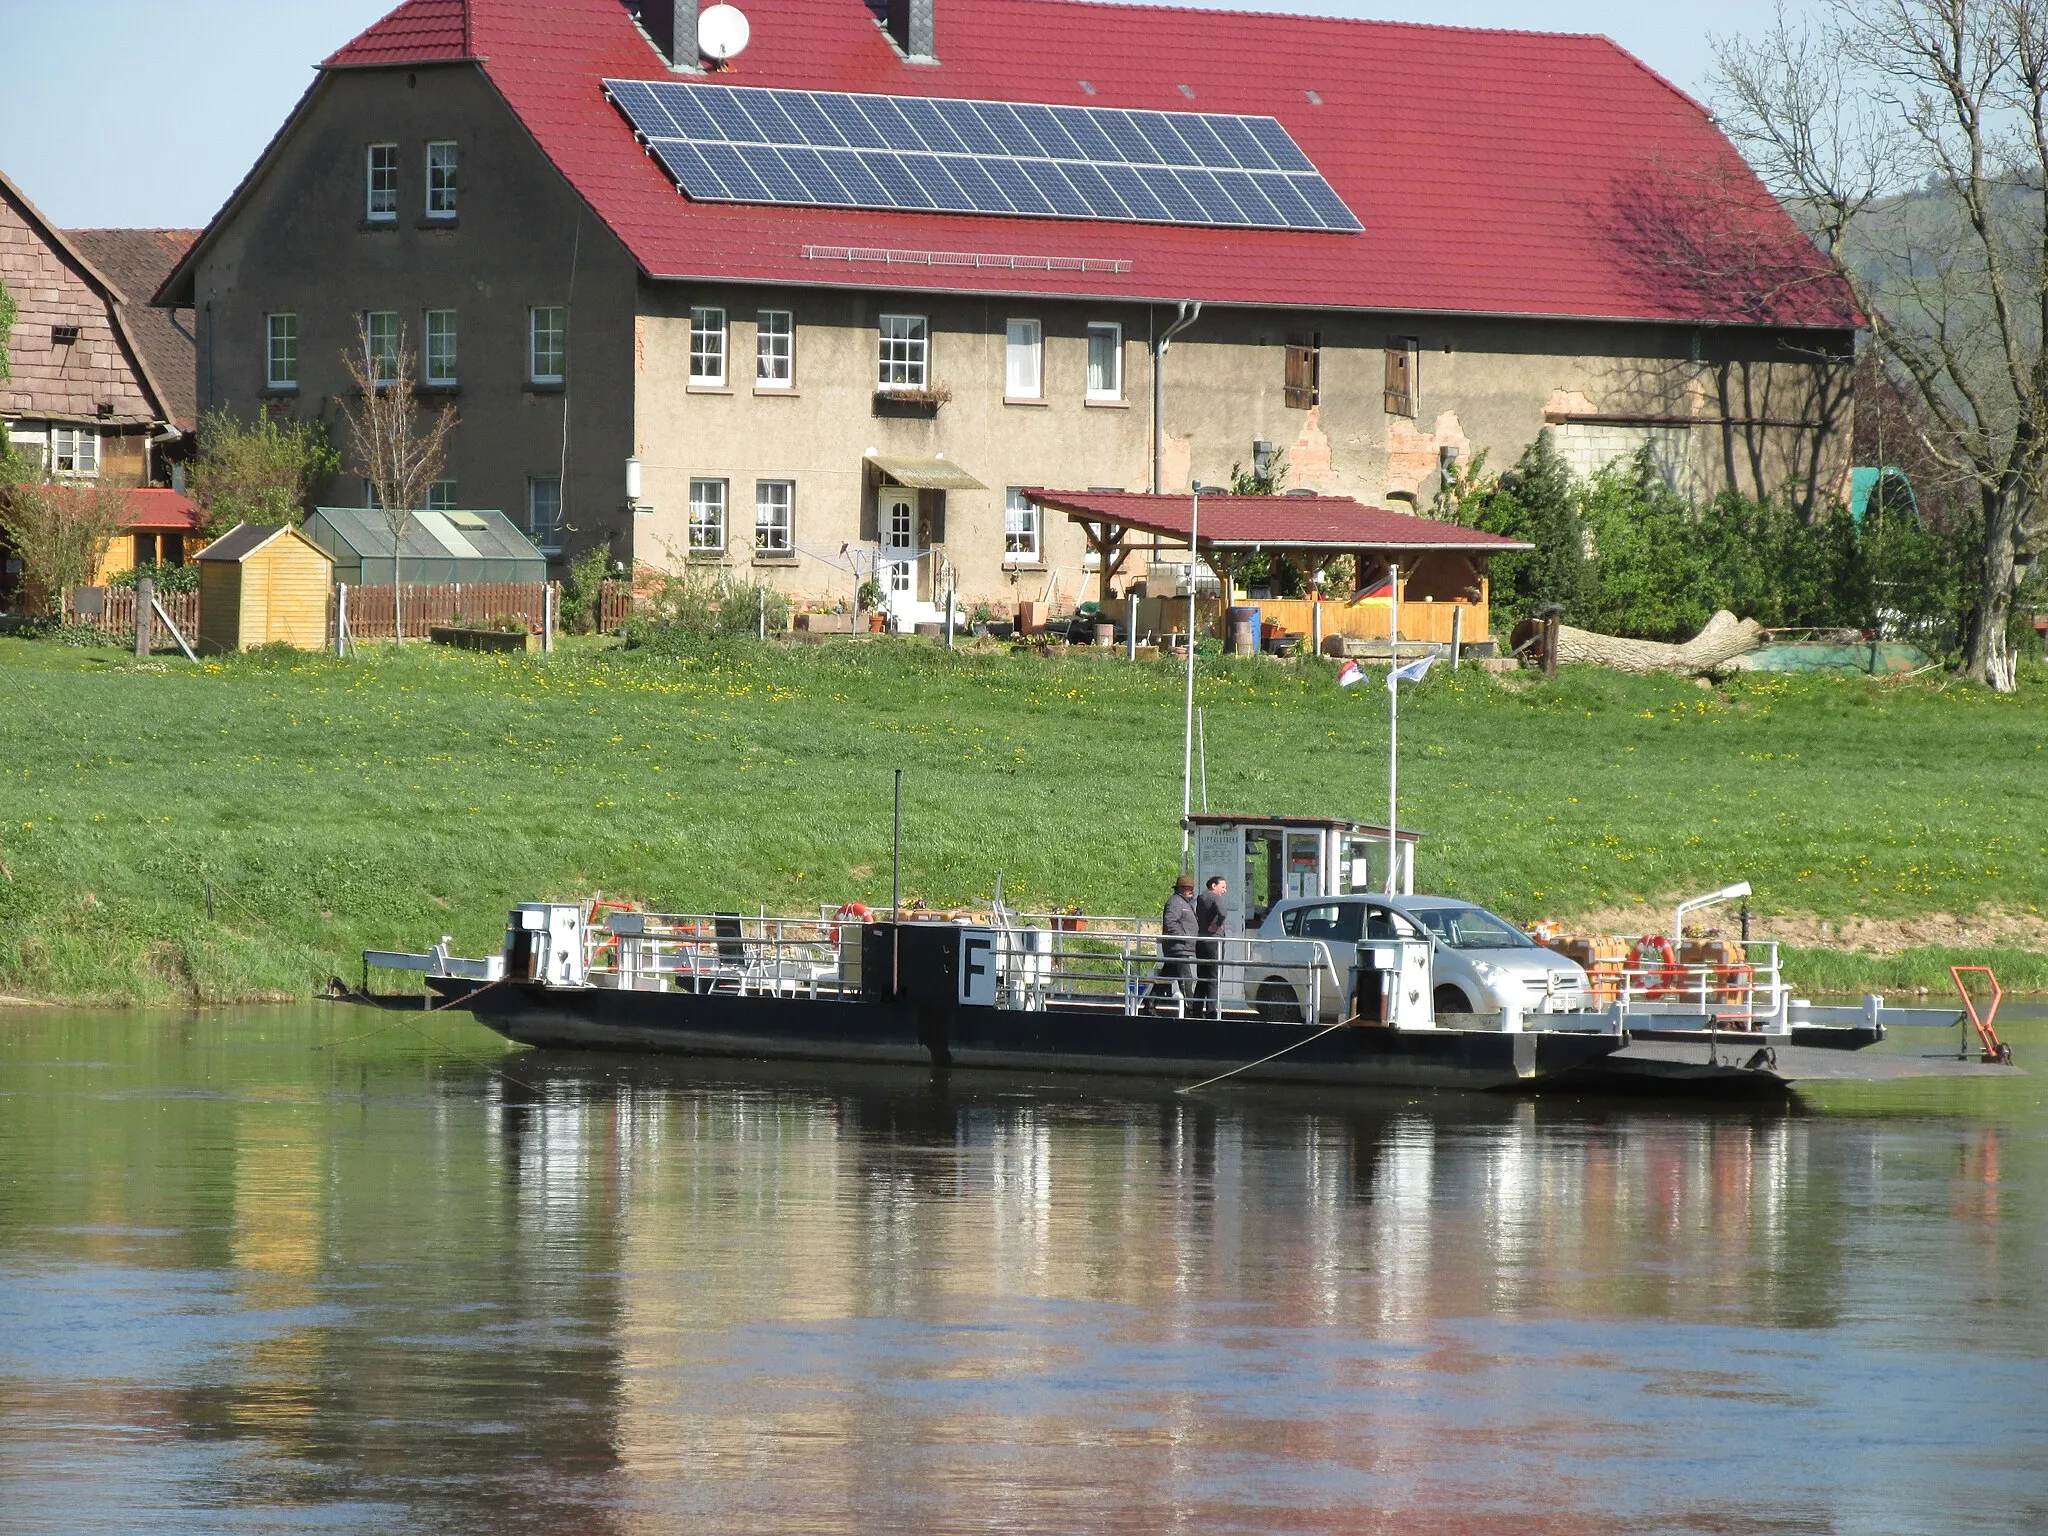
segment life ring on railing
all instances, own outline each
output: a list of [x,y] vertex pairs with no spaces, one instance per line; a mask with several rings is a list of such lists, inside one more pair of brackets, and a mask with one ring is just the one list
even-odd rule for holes
[[842,927],[848,923],[864,924],[870,920],[871,914],[865,904],[858,902],[848,902],[842,904],[836,911],[832,928],[832,942],[836,945],[842,943]]
[[[1683,996],[1685,991],[1685,974],[1670,940],[1660,934],[1645,934],[1637,940],[1629,955],[1629,968],[1641,974],[1644,984],[1644,996],[1652,1001]],[[1654,967],[1648,962],[1653,955],[1659,961]]]
[[[584,920],[586,937],[601,932],[599,920],[601,914],[613,912],[625,913],[639,911],[637,903],[620,900],[599,900],[591,903],[585,913]],[[618,964],[619,947],[617,936],[607,932],[604,938],[593,946],[590,952],[589,966],[594,969],[609,965],[615,968]]]

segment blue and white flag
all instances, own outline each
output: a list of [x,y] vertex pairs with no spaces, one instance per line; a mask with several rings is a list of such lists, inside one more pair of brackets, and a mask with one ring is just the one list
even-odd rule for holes
[[1391,691],[1399,682],[1419,682],[1425,675],[1435,658],[1435,653],[1430,653],[1413,662],[1391,669],[1387,678],[1387,685]]

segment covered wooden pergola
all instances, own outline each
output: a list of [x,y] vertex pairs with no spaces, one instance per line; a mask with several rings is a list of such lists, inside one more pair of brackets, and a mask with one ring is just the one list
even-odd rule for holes
[[1114,585],[1140,541],[1150,550],[1189,552],[1220,570],[1227,596],[1236,559],[1256,553],[1295,553],[1320,565],[1350,554],[1358,571],[1354,592],[1318,599],[1257,599],[1270,620],[1307,632],[1311,608],[1320,607],[1321,631],[1364,639],[1390,639],[1397,622],[1400,639],[1448,642],[1456,628],[1471,640],[1488,635],[1490,622],[1488,563],[1494,554],[1532,549],[1533,545],[1450,523],[1363,504],[1352,498],[1316,495],[1202,495],[1197,509],[1193,495],[1028,489],[1027,501],[1080,525],[1098,564],[1100,602],[1114,600]]

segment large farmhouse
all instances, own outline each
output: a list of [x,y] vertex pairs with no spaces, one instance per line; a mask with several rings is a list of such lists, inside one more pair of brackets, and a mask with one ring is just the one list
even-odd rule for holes
[[1077,588],[1090,557],[1080,527],[1049,524],[1021,492],[1030,486],[1169,491],[1278,463],[1285,486],[1426,509],[1446,471],[1486,449],[1499,469],[1545,428],[1581,470],[1646,448],[1676,486],[1788,494],[1806,506],[1837,493],[1845,464],[1855,311],[1700,106],[1605,39],[1029,0],[746,0],[747,44],[724,6],[700,19],[693,0],[409,0],[337,54],[157,299],[198,311],[200,405],[337,417],[345,351],[364,329],[380,358],[411,350],[428,400],[453,402],[461,419],[435,505],[501,506],[555,554],[606,542],[621,561],[731,566],[804,596],[843,594],[864,573],[914,603],[949,569],[964,596],[998,598]]

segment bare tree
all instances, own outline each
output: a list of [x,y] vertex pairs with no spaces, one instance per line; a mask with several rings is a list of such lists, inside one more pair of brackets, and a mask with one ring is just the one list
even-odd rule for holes
[[386,340],[373,336],[367,316],[359,322],[357,347],[343,356],[356,393],[341,403],[351,430],[351,462],[372,488],[393,542],[394,632],[402,643],[402,542],[416,509],[423,508],[428,490],[439,477],[445,462],[447,439],[459,419],[453,405],[422,406],[417,397],[413,358],[401,325]]
[[1724,125],[1770,186],[1805,221],[1832,268],[1854,293],[1888,372],[1918,405],[1926,454],[1969,489],[1982,522],[1977,611],[1966,643],[1965,670],[1976,679],[2010,688],[2013,660],[2006,633],[2032,547],[2047,534],[2048,444],[2048,198],[2048,4],[2041,0],[1828,0],[1819,23],[1794,25],[1780,8],[1776,24],[1760,38],[1715,40]]

